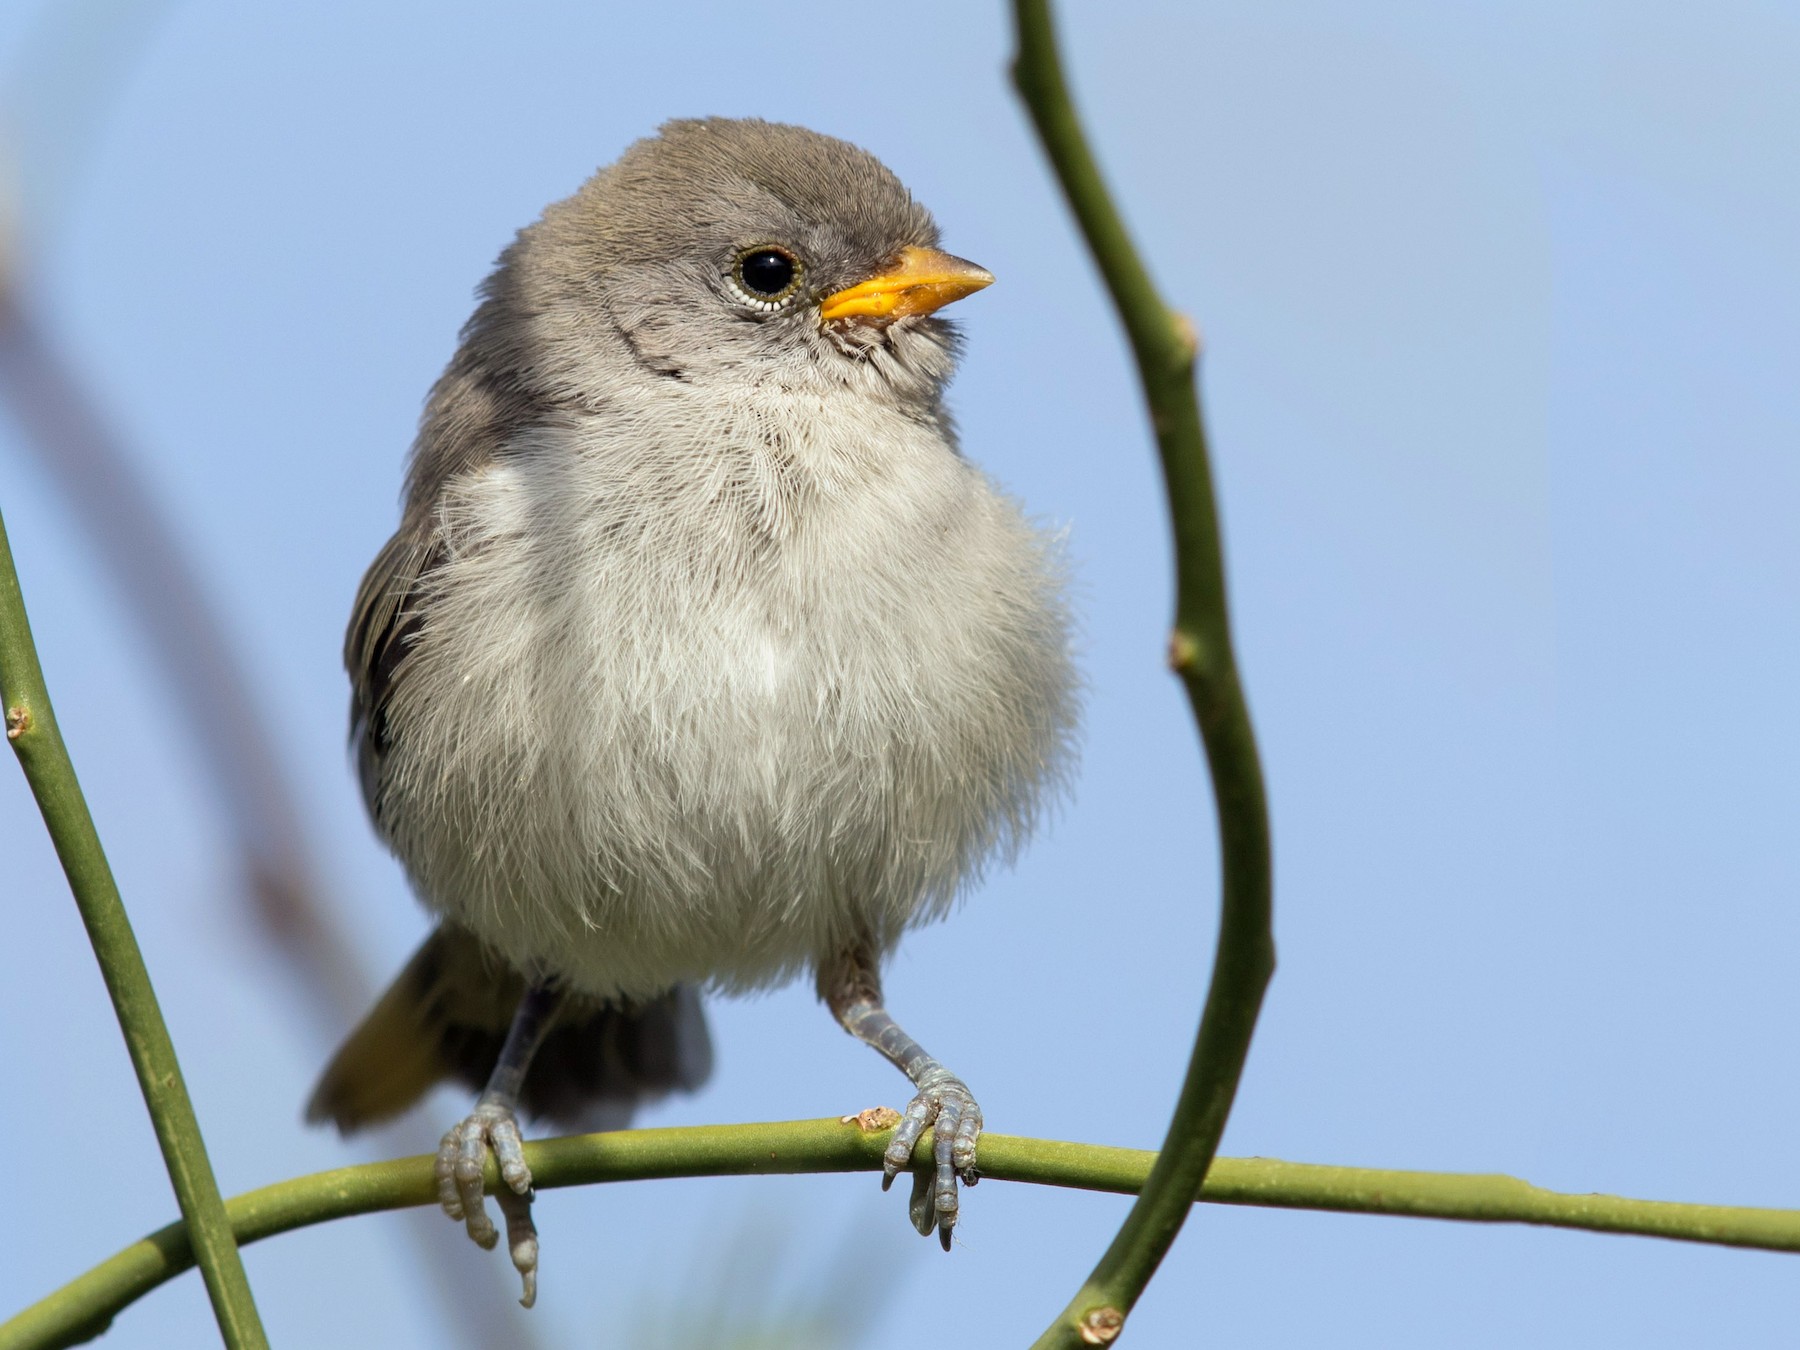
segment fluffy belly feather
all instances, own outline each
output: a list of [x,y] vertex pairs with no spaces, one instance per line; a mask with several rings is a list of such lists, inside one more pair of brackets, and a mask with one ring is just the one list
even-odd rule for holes
[[[1019,844],[1067,764],[1074,698],[1057,547],[938,439],[899,432],[845,466],[840,447],[826,447],[819,466],[787,456],[718,454],[712,475],[661,473],[656,456],[602,457],[554,441],[469,481],[447,507],[451,559],[434,577],[423,628],[389,715],[393,746],[383,767],[384,828],[427,905],[471,929],[522,970],[553,968],[592,993],[649,996],[685,979],[736,989],[776,983],[861,936],[886,949],[908,925],[942,913],[987,861]],[[899,457],[911,463],[906,474],[880,471]]]

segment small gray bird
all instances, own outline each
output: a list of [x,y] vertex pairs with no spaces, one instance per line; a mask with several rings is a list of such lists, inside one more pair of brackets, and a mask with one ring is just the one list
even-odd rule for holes
[[935,222],[881,163],[855,146],[796,127],[712,118],[671,122],[547,211],[506,248],[426,408],[410,462],[402,523],[364,578],[346,637],[354,744],[369,813],[440,925],[326,1069],[307,1112],[346,1131],[401,1111],[446,1076],[482,1089],[473,1112],[444,1136],[436,1167],[441,1205],[486,1249],[499,1239],[483,1205],[482,1167],[491,1148],[506,1183],[496,1196],[530,1307],[539,1260],[518,1113],[575,1125],[622,1124],[634,1103],[703,1082],[711,1056],[696,989],[746,992],[814,972],[820,996],[846,1030],[886,1055],[917,1087],[884,1157],[889,1185],[933,1126],[935,1170],[914,1185],[912,1219],[950,1247],[960,1178],[973,1184],[982,1114],[968,1088],[904,1032],[883,1006],[878,969],[908,927],[942,916],[991,859],[1017,850],[1070,765],[1077,707],[1060,546],[960,454],[943,398],[959,340],[936,310],[991,283],[988,272],[938,250]]

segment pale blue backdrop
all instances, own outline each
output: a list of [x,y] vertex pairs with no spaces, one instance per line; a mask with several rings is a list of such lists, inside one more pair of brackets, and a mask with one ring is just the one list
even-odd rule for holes
[[[1800,10],[1790,3],[1445,5],[1117,1],[1063,6],[1073,76],[1111,174],[1161,282],[1201,326],[1236,618],[1275,811],[1280,962],[1225,1151],[1325,1162],[1513,1173],[1556,1188],[1800,1207],[1800,714],[1800,455]],[[913,937],[890,973],[899,1016],[976,1087],[993,1129],[1149,1147],[1161,1137],[1210,963],[1215,863],[1208,796],[1187,712],[1161,664],[1170,587],[1156,472],[1115,327],[1003,76],[1010,39],[999,3],[853,7],[829,3],[58,4],[0,7],[15,239],[32,300],[144,457],[144,471],[203,566],[276,724],[338,907],[382,970],[397,968],[426,923],[364,824],[344,752],[340,631],[358,575],[393,523],[403,449],[477,283],[512,231],[665,116],[716,113],[797,120],[877,151],[941,217],[947,243],[1001,279],[963,308],[970,353],[953,395],[970,454],[1072,538],[1092,688],[1082,777],[1056,826],[949,923]],[[0,493],[51,682],[229,1192],[363,1156],[297,1118],[324,1049],[243,919],[218,808],[162,685],[68,508],[0,413]],[[1128,1330],[1131,1346],[1789,1346],[1800,1314],[1795,1258],[1591,1235],[1211,1207],[1196,1213]],[[947,1312],[970,1348],[1026,1344],[1088,1271],[1126,1202],[991,1182],[972,1195],[954,1254],[917,1239],[871,1177],[647,1183],[545,1195],[543,1299],[530,1324],[556,1347],[671,1346],[724,1267],[804,1304],[869,1266],[860,1344],[899,1347]],[[174,1212],[91,955],[18,776],[6,767],[0,1001],[10,1214],[0,1241],[0,1310],[34,1298]],[[267,1242],[247,1258],[276,1345],[447,1346],[400,1220],[372,1217]],[[797,989],[712,1009],[720,1068],[709,1090],[653,1112],[652,1124],[819,1116],[902,1099],[904,1084]],[[125,1313],[117,1345],[199,1347],[214,1334],[192,1276]],[[500,1259],[452,1248],[456,1280],[499,1279]]]

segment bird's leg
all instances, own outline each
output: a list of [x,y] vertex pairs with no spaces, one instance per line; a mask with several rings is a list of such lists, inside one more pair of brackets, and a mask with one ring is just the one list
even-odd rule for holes
[[905,1111],[884,1153],[884,1191],[910,1162],[915,1145],[926,1127],[934,1128],[934,1169],[916,1174],[909,1212],[919,1233],[929,1236],[935,1229],[944,1248],[948,1252],[959,1211],[958,1178],[971,1187],[977,1182],[976,1149],[982,1126],[982,1113],[968,1087],[914,1041],[889,1014],[883,1003],[876,962],[870,949],[862,945],[819,967],[818,993],[844,1028],[855,1037],[873,1047],[904,1072],[918,1090]]
[[514,1016],[498,1060],[471,1114],[445,1134],[436,1158],[435,1171],[440,1205],[451,1218],[465,1222],[470,1237],[485,1250],[495,1246],[499,1236],[486,1211],[483,1196],[483,1168],[490,1147],[496,1158],[504,1182],[494,1195],[504,1218],[509,1253],[523,1280],[522,1306],[530,1308],[535,1301],[539,1244],[530,1211],[534,1194],[531,1175],[523,1156],[521,1135],[516,1113],[527,1071],[553,1020],[562,995],[553,982],[541,981],[530,985]]

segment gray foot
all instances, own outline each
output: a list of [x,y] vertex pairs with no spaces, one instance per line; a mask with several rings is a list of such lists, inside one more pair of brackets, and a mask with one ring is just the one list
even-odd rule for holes
[[490,1148],[499,1165],[504,1185],[494,1194],[505,1224],[508,1250],[523,1282],[522,1306],[529,1308],[535,1303],[538,1261],[538,1241],[530,1210],[534,1193],[531,1174],[522,1154],[522,1141],[516,1115],[508,1104],[483,1100],[470,1115],[444,1135],[434,1163],[439,1202],[448,1217],[465,1223],[470,1238],[485,1250],[494,1248],[500,1237],[485,1208],[483,1169]]
[[908,1212],[916,1229],[927,1237],[935,1230],[944,1249],[949,1252],[959,1213],[958,1179],[972,1187],[980,1179],[976,1166],[977,1143],[982,1127],[982,1112],[967,1086],[948,1073],[923,1085],[909,1104],[884,1153],[884,1191],[908,1165],[918,1140],[927,1126],[933,1129],[934,1168],[916,1173]]

